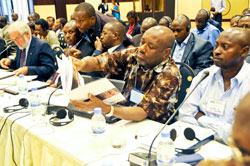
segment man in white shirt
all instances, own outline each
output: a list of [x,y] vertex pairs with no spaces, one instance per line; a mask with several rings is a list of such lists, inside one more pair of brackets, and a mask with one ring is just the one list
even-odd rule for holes
[[201,78],[202,74],[206,71],[210,73],[208,77],[201,82],[194,91],[180,110],[179,115],[180,120],[207,128],[211,129],[216,133],[215,136],[217,140],[227,143],[227,138],[231,133],[235,112],[234,108],[250,89],[250,79],[249,75],[250,71],[250,64],[245,63],[245,58],[248,54],[250,41],[250,33],[242,28],[231,28],[221,33],[216,42],[216,46],[214,50],[214,65],[200,72],[194,79],[191,85],[189,93],[191,91]]
[[225,0],[211,0],[211,8],[214,8],[215,10],[216,11],[212,12],[213,16],[213,19],[221,24],[222,20],[222,12],[226,9],[226,5]]

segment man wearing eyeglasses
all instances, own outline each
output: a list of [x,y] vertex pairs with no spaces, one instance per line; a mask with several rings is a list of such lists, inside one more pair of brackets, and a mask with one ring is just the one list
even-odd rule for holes
[[21,21],[18,21],[11,24],[8,29],[10,36],[11,40],[13,40],[18,47],[16,48],[17,52],[14,61],[9,58],[3,58],[0,62],[1,67],[5,68],[6,69],[15,69],[14,73],[17,75],[23,74],[24,75],[38,75],[38,80],[42,81],[46,81],[53,73],[56,66],[56,61],[53,52],[48,44],[37,38],[31,35],[31,31],[29,27],[25,22]]

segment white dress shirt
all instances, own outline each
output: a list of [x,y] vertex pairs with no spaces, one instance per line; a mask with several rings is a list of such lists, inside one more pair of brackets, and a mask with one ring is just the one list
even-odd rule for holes
[[[227,138],[231,133],[232,126],[234,119],[235,110],[234,109],[238,104],[241,99],[250,91],[250,75],[249,77],[250,69],[250,64],[244,62],[244,64],[239,72],[235,77],[231,79],[231,84],[228,90],[224,91],[224,84],[223,79],[220,68],[214,65],[209,68],[203,70],[194,78],[189,91],[190,92],[200,79],[204,71],[209,71],[209,76],[204,80],[200,83],[180,110],[179,115],[179,119],[188,123],[194,124],[203,127],[212,129],[216,133],[215,137],[220,141],[227,143]],[[216,105],[222,109],[222,115],[216,114],[211,112],[211,108],[209,108],[208,104],[210,100],[218,101],[219,105]],[[201,110],[205,115],[196,120],[195,115]]]
[[190,37],[190,33],[183,42],[179,45],[177,41],[175,40],[176,45],[174,49],[173,57],[172,57],[175,61],[176,62],[181,62],[183,55],[184,52],[189,39]]
[[226,9],[226,5],[225,0],[211,0],[211,7],[214,7],[215,9],[215,11],[217,11],[221,13],[222,12]]

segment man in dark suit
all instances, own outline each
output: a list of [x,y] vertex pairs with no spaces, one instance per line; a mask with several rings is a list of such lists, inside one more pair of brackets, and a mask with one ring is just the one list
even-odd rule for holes
[[96,37],[100,37],[103,27],[107,22],[114,21],[115,19],[95,11],[94,7],[91,4],[83,2],[78,5],[75,9],[74,13],[74,17],[76,21],[76,25],[79,30],[82,34],[82,38],[79,44],[80,45],[82,46],[81,51],[83,49],[81,58],[83,58],[86,56],[92,55],[95,49],[94,44],[95,40],[96,42]]
[[56,67],[56,61],[53,52],[48,44],[41,40],[31,35],[31,31],[29,27],[26,23],[21,21],[19,21],[12,23],[9,27],[9,32],[11,40],[13,40],[18,47],[16,49],[17,51],[16,56],[14,60],[8,59],[10,58],[5,58],[0,61],[0,65],[4,68],[7,69],[12,68],[10,69],[15,69],[15,74],[18,75],[22,74],[25,75],[38,75],[38,80],[43,81],[47,80],[53,73]]
[[6,44],[4,39],[0,38],[0,61],[2,58],[6,58],[7,56],[7,50],[5,50],[6,48]]
[[194,70],[196,74],[203,69],[209,67],[213,64],[213,60],[211,59],[213,56],[213,48],[212,44],[208,41],[203,39],[196,35],[192,33],[190,33],[191,23],[189,19],[186,15],[180,15],[173,21],[171,29],[174,33],[175,37],[175,41],[172,49],[171,56],[176,62],[182,62],[187,64]]

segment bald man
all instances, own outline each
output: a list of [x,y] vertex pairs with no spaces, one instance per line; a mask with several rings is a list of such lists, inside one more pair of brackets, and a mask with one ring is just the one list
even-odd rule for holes
[[[249,31],[250,33],[250,28],[249,30],[250,26],[250,16],[248,15],[244,15],[246,16],[242,16],[240,19],[239,17],[238,24],[237,26],[241,28],[243,28]],[[250,63],[250,49],[249,52],[246,58],[246,62]]]
[[134,44],[134,46],[138,47],[140,44],[142,36],[146,30],[152,27],[157,25],[157,20],[151,17],[148,17],[144,19],[142,23],[141,28],[140,27],[141,34],[138,34],[133,37],[132,40]]
[[212,55],[213,57],[213,48],[212,44],[208,41],[204,39],[203,39],[196,35],[190,32],[191,23],[189,19],[186,15],[179,15],[173,22],[171,28],[175,36],[175,41],[172,49],[171,56],[176,62],[180,62],[188,64],[194,71],[197,74],[202,70],[209,67],[213,64]]
[[192,30],[192,34],[193,33],[199,36],[204,39],[210,41],[213,46],[214,48],[215,46],[216,40],[218,37],[220,33],[220,30],[214,26],[209,23],[209,19],[207,11],[203,9],[200,9],[195,18],[196,28]]
[[250,71],[250,65],[244,61],[249,50],[250,36],[249,32],[240,28],[231,28],[221,33],[216,42],[216,47],[214,50],[214,65],[209,68],[202,71],[195,77],[191,85],[190,89],[193,89],[194,87],[201,78],[202,74],[206,71],[210,73],[208,77],[197,87],[180,110],[179,116],[180,120],[207,128],[212,129],[216,133],[215,136],[217,140],[227,143],[227,138],[231,133],[232,126],[234,118],[235,108],[239,102],[246,94],[250,89],[250,79],[249,75]]
[[111,54],[107,53],[102,54],[96,57],[87,57],[81,60],[72,57],[75,66],[82,72],[101,71],[105,71],[109,73],[120,75],[125,73],[125,86],[123,92],[122,92],[126,99],[126,101],[122,102],[123,107],[114,107],[103,103],[103,101],[89,94],[90,102],[74,101],[70,102],[78,109],[86,111],[92,110],[96,107],[101,107],[104,114],[114,115],[115,116],[122,119],[137,121],[141,121],[147,118],[158,121],[165,122],[169,117],[170,110],[173,106],[176,100],[176,93],[180,85],[181,80],[179,70],[169,55],[174,41],[174,36],[170,29],[163,26],[155,26],[146,31],[143,35],[141,45],[137,48],[128,49]]
[[122,23],[121,23],[118,21],[111,21],[113,22],[109,22],[104,25],[100,38],[98,36],[95,42],[95,47],[96,49],[92,55],[92,56],[96,56],[101,54],[102,53],[107,51],[107,52],[111,53],[125,49],[123,42],[125,32],[125,28]]
[[165,26],[169,28],[171,28],[171,25],[173,21],[172,20],[169,16],[163,16],[159,21],[159,25],[161,25]]

